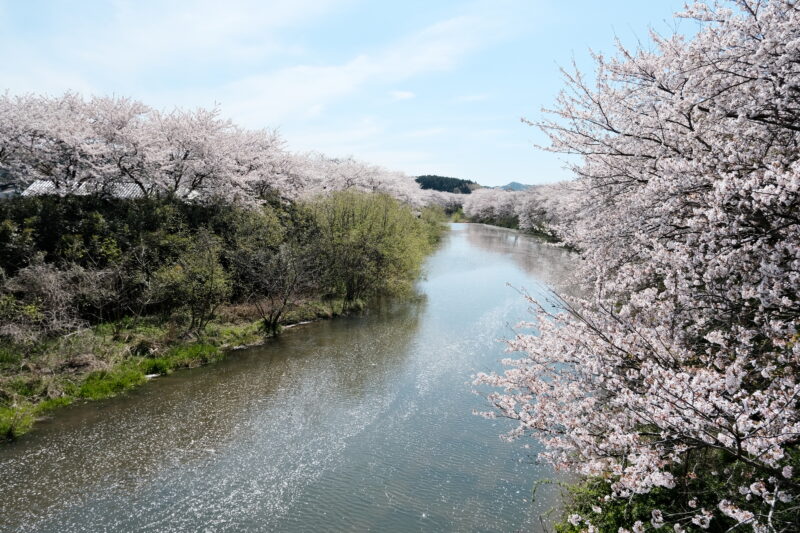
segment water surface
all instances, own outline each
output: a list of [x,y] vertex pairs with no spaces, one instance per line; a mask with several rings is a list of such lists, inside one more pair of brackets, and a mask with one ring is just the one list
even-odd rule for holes
[[534,461],[536,448],[501,441],[497,436],[510,428],[508,420],[488,421],[470,414],[487,406],[469,384],[472,373],[500,368],[497,362],[505,354],[498,340],[512,335],[512,326],[526,317],[527,304],[510,284],[537,294],[569,273],[571,259],[565,252],[509,230],[477,225],[454,224],[441,249],[429,259],[418,301],[382,305],[361,316],[299,326],[260,347],[237,351],[221,363],[160,378],[135,391],[113,399],[68,407],[14,444],[0,448],[0,531],[52,532],[115,531],[537,531],[540,515],[555,503],[555,489],[539,488],[534,499],[530,495],[536,480],[554,477],[550,470]]

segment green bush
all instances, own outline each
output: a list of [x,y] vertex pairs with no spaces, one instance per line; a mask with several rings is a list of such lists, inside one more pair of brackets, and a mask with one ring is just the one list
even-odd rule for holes
[[18,349],[12,346],[4,346],[0,345],[0,369],[5,368],[14,368],[23,360],[22,348]]
[[[0,202],[0,271],[11,280],[22,270],[43,263],[61,271],[82,272],[81,283],[97,278],[107,284],[103,298],[97,299],[96,289],[63,300],[72,302],[72,309],[59,310],[59,314],[95,324],[106,321],[114,322],[131,315],[168,314],[180,307],[190,310],[190,326],[200,328],[216,301],[243,297],[235,258],[253,251],[277,247],[287,236],[307,233],[310,218],[288,202],[277,201],[258,209],[244,208],[222,202],[203,204],[181,202],[170,198],[155,198],[126,200],[91,196],[37,196],[6,199]],[[20,322],[16,330],[29,331],[39,315],[52,315],[52,309],[40,309],[21,286],[11,290],[11,286],[0,282],[0,320]],[[172,294],[154,292],[158,281],[172,282]],[[49,334],[31,331],[31,337]],[[213,261],[206,261],[204,254],[212,257]],[[182,298],[188,291],[190,299]]]
[[[673,531],[673,524],[677,519],[686,531],[704,531],[715,533],[752,529],[749,525],[737,529],[735,520],[721,514],[718,510],[720,499],[730,499],[738,508],[757,512],[765,502],[759,498],[748,499],[746,495],[730,498],[729,485],[747,487],[757,477],[753,467],[728,455],[724,451],[712,450],[686,454],[681,472],[675,471],[676,486],[670,489],[658,487],[645,494],[633,494],[627,498],[611,498],[611,483],[614,478],[589,477],[582,482],[568,487],[562,514],[564,520],[555,526],[556,533],[581,533],[587,529],[584,519],[576,526],[568,521],[569,516],[575,514],[591,521],[596,530],[616,532],[622,528],[630,531],[635,522],[641,521],[645,531],[657,531],[651,522],[653,510],[660,510],[668,525],[658,529]],[[792,505],[774,507],[772,516],[774,523],[783,525],[782,531],[800,531],[800,516]],[[692,517],[700,513],[703,508],[715,514],[706,529],[691,524]],[[796,471],[800,470],[800,452],[794,449],[789,451],[789,464]]]
[[217,238],[208,232],[204,231],[197,236],[196,240],[190,247],[174,264],[164,267],[156,273],[158,297],[170,303],[171,307],[184,308],[188,311],[190,320],[189,331],[199,331],[205,328],[219,306],[227,300],[231,292],[231,285],[229,277],[220,262],[221,249]]
[[37,377],[19,377],[11,380],[7,383],[6,388],[18,395],[25,397],[31,397],[36,396],[42,393],[45,387],[41,379]]
[[[641,495],[635,495],[628,499],[606,499],[611,493],[610,482],[601,478],[590,478],[582,483],[571,486],[568,490],[568,502],[564,513],[565,517],[576,513],[585,519],[589,519],[597,531],[611,531],[616,532],[621,528],[629,530],[636,521],[641,521],[647,525],[651,519],[651,513],[653,509],[666,509],[674,496],[667,489],[656,489],[649,494]],[[583,533],[586,529],[585,521],[574,525],[565,520],[555,525],[555,533]],[[601,509],[599,513],[594,510]]]

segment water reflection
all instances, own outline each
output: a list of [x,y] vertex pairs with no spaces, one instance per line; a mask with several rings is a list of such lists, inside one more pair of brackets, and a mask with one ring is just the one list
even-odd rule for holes
[[[389,376],[396,372],[417,325],[423,302],[381,310],[379,318],[343,319],[288,331],[286,335],[261,348],[240,352],[222,364],[161,378],[134,393],[108,401],[84,405],[68,411],[2,452],[0,463],[4,481],[0,488],[0,500],[4,518],[15,518],[20,530],[47,528],[35,518],[84,505],[89,498],[108,499],[108,489],[120,496],[154,489],[154,477],[164,470],[181,477],[181,483],[191,482],[183,472],[206,468],[229,454],[246,452],[254,462],[269,457],[272,468],[288,460],[297,461],[296,442],[284,442],[287,434],[310,443],[321,428],[330,425],[331,411],[337,416],[352,410],[369,396],[379,394]],[[275,479],[282,477],[281,469],[275,469]],[[341,343],[347,343],[347,350],[340,350]]]
[[534,237],[523,234],[515,230],[479,224],[463,224],[469,243],[479,248],[492,252],[505,254],[530,275],[554,288],[565,289],[571,273],[570,263],[574,258],[574,254],[561,247],[550,245]]
[[69,408],[16,444],[0,449],[0,531],[195,531],[342,531],[472,531],[536,530],[538,514],[550,507],[551,498],[531,503],[530,491],[536,479],[553,475],[531,461],[532,451],[497,439],[509,427],[502,421],[491,423],[470,414],[473,408],[484,408],[483,400],[471,394],[468,382],[472,372],[496,368],[504,347],[495,339],[507,337],[509,324],[524,318],[526,304],[506,283],[532,288],[557,281],[570,268],[568,254],[515,237],[513,232],[480,226],[454,225],[441,250],[428,261],[425,280],[418,286],[426,299],[376,307],[365,316],[317,323],[296,328],[264,346],[237,352],[220,364],[160,378],[134,392],[115,399]]

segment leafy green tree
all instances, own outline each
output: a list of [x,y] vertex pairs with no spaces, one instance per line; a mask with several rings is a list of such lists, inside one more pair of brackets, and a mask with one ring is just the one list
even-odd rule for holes
[[185,308],[189,314],[188,332],[202,331],[214,315],[219,306],[227,300],[231,291],[230,279],[220,263],[221,248],[217,237],[205,230],[199,232],[187,253],[174,264],[164,267],[157,272],[155,289],[160,297],[176,308]]
[[322,277],[329,293],[350,302],[371,296],[378,292],[397,294],[409,291],[419,272],[423,260],[435,240],[428,231],[425,221],[419,218],[407,207],[387,195],[377,194],[363,194],[345,191],[333,194],[310,205],[319,226],[317,247],[325,269]]

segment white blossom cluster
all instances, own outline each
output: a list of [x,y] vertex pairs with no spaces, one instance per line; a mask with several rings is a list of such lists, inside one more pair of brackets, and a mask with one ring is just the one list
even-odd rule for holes
[[207,109],[159,111],[127,98],[97,97],[85,99],[76,94],[68,93],[59,97],[0,94],[0,168],[23,185],[39,182],[44,190],[65,194],[88,191],[111,194],[116,190],[134,190],[136,196],[170,195],[182,198],[215,198],[253,204],[265,191],[273,191],[287,198],[301,198],[336,190],[349,189],[383,192],[416,206],[432,203],[446,205],[458,201],[453,194],[422,190],[412,177],[351,159],[332,159],[316,154],[295,154],[285,150],[285,143],[275,131],[244,129],[221,117],[219,111]]
[[[696,474],[681,467],[711,451],[729,458],[750,474],[746,488],[731,480],[708,508],[698,508],[698,500],[689,494],[684,514],[671,516],[658,510],[649,524],[630,524],[631,531],[665,528],[676,531],[704,530],[716,520],[729,520],[753,531],[795,531],[800,485],[790,464],[800,445],[800,332],[800,8],[794,0],[739,0],[720,3],[698,2],[680,15],[700,22],[700,29],[694,37],[652,35],[653,49],[630,51],[621,47],[617,58],[597,57],[596,81],[591,84],[578,72],[567,73],[567,90],[561,94],[552,120],[536,124],[550,134],[553,151],[580,154],[571,227],[562,233],[585,257],[577,277],[588,285],[590,298],[559,299],[561,312],[550,313],[537,302],[536,335],[520,334],[508,344],[521,357],[504,361],[505,374],[478,375],[477,382],[502,389],[488,396],[499,414],[520,422],[509,438],[533,433],[548,447],[544,456],[556,466],[609,479],[612,498],[626,498],[662,487],[668,490]],[[592,531],[592,517],[575,515],[569,520]]]

